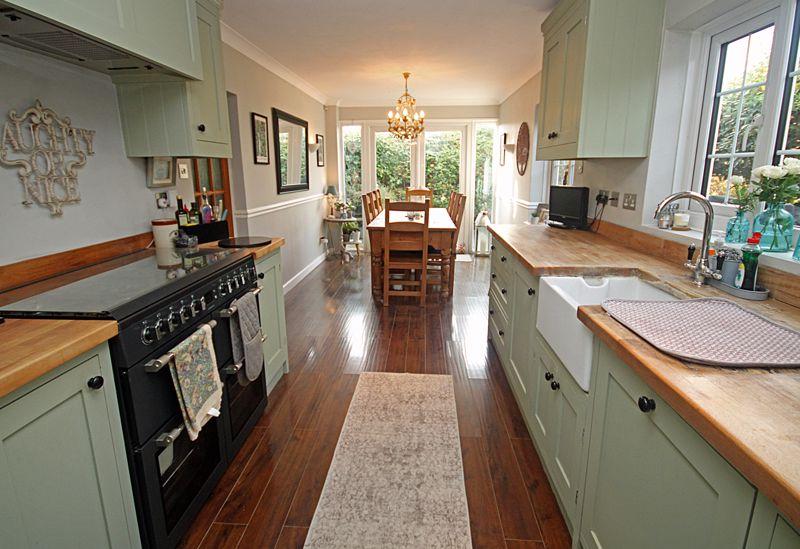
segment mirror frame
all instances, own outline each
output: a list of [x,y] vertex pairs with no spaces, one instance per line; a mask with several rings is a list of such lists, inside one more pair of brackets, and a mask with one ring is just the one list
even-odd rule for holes
[[[308,190],[310,187],[310,172],[308,148],[308,122],[290,114],[273,107],[272,110],[273,134],[273,143],[275,158],[277,193],[280,194]],[[291,185],[283,185],[281,179],[281,165],[279,131],[279,126],[280,120],[283,120],[304,127],[306,135],[303,151],[306,157],[306,183]]]

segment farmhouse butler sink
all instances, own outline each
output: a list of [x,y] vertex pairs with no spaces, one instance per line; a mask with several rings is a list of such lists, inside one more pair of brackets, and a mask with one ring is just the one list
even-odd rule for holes
[[582,389],[588,392],[591,374],[593,333],[577,319],[577,310],[579,306],[601,304],[604,300],[612,298],[652,301],[657,300],[661,301],[676,300],[677,298],[636,277],[542,277],[540,283],[536,327]]

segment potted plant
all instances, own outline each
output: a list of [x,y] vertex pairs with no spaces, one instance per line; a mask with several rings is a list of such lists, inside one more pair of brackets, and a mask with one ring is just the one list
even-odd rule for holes
[[334,206],[336,211],[339,218],[345,218],[349,217],[348,209],[348,205],[344,202],[336,201]]
[[763,250],[769,252],[785,252],[789,250],[792,243],[794,224],[794,218],[783,206],[788,203],[794,203],[800,195],[800,160],[786,157],[780,165],[774,166],[769,165],[755,168],[752,173],[754,188],[753,192],[757,199],[765,203],[765,210],[756,217],[752,231],[762,233],[760,244]]
[[343,241],[346,242],[357,241],[360,236],[360,232],[358,222],[347,222],[342,225]]
[[728,221],[726,229],[725,243],[745,243],[750,233],[750,223],[746,213],[754,211],[758,203],[758,199],[742,176],[735,175],[731,177],[732,200],[738,207],[736,215]]

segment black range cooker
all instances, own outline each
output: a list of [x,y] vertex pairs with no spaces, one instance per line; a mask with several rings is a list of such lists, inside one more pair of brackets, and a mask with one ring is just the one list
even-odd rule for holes
[[[229,322],[235,317],[232,301],[248,292],[258,294],[257,275],[250,253],[233,250],[207,249],[193,252],[158,252],[128,264],[37,295],[0,308],[0,313],[6,317],[47,318],[115,319],[119,324],[119,334],[109,342],[122,418],[126,447],[142,541],[146,547],[175,547],[188,528],[205,500],[263,412],[267,403],[265,373],[244,387],[238,383],[236,374],[243,364],[233,364]],[[204,323],[211,323],[217,363],[225,386],[221,414],[204,425],[198,440],[190,441],[186,432],[169,370],[167,353]]]

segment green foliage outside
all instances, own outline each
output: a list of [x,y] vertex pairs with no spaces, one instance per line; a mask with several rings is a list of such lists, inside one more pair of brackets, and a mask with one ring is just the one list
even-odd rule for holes
[[405,200],[405,188],[411,185],[411,145],[398,139],[387,132],[377,133],[375,140],[376,154],[376,177],[378,187],[381,191],[383,199],[398,200]]
[[447,207],[451,192],[458,192],[460,188],[460,174],[461,132],[455,131],[426,132],[425,141],[425,186],[433,191],[432,207]]
[[473,219],[481,211],[488,211],[491,216],[493,191],[492,186],[492,161],[494,145],[494,127],[479,126],[476,135],[476,170],[475,193],[475,209]]
[[355,131],[343,130],[345,193],[345,198],[348,205],[353,212],[356,212],[356,217],[361,217],[362,203],[361,204],[362,184],[362,165],[361,142],[361,134],[357,127]]

